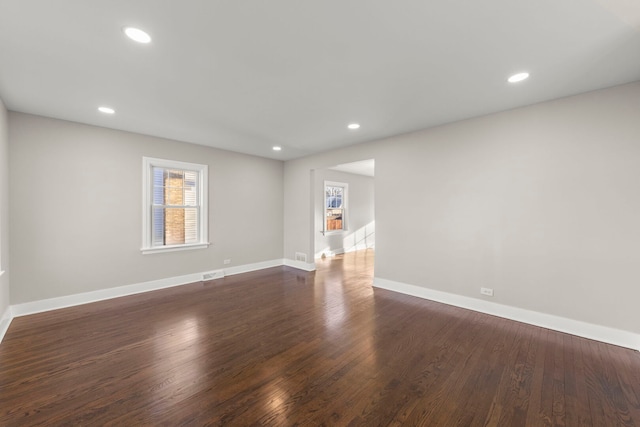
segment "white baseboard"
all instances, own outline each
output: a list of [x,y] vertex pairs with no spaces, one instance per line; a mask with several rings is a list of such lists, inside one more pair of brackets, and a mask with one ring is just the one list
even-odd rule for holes
[[379,288],[414,296],[508,319],[578,336],[640,351],[640,334],[566,318],[482,300],[444,292],[413,285],[375,277],[373,286]]
[[287,266],[299,269],[306,271],[314,271],[316,270],[315,263],[310,263],[288,259],[284,259],[284,265]]
[[0,318],[0,343],[1,343],[10,325],[13,318],[12,314],[12,310],[11,306],[8,306],[5,311]]
[[[17,304],[8,307],[0,320],[0,344],[13,318],[48,311],[80,305],[125,296],[132,295],[201,281],[205,272],[201,272],[135,284],[83,293]],[[224,276],[228,276],[275,267],[285,265],[308,271],[315,271],[315,264],[311,264],[289,260],[277,259],[231,267],[221,270]]]
[[70,307],[105,300],[130,295],[147,292],[180,285],[201,281],[203,273],[195,273],[186,275],[162,279],[129,285],[70,295],[34,301],[12,305],[12,312],[14,317],[18,317],[47,311]]
[[[69,307],[94,302],[130,295],[152,291],[201,281],[205,272],[201,272],[135,284],[70,295],[18,304],[11,306],[12,315],[16,317]],[[232,267],[223,270],[225,276],[230,275],[283,265],[283,259],[272,260]]]
[[230,267],[224,269],[225,275],[229,276],[239,274],[260,270],[275,267],[284,265],[283,259],[277,259],[273,260],[243,265],[238,266]]

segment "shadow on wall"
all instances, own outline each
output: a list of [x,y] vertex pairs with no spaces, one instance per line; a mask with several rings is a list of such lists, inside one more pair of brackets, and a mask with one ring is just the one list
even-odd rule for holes
[[332,256],[338,254],[350,252],[358,250],[366,249],[375,247],[375,221],[371,221],[371,222],[351,233],[350,233],[343,237],[342,242],[342,248],[338,248],[333,250],[328,246],[317,252],[316,251],[315,258],[321,258],[323,254],[326,256]]

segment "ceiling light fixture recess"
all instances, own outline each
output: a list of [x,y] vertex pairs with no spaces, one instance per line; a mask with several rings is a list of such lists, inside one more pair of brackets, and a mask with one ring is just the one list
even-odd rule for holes
[[137,28],[131,27],[124,27],[123,30],[126,35],[131,39],[139,43],[147,44],[151,42],[151,38],[149,34],[142,30]]
[[114,114],[115,112],[116,111],[112,108],[104,106],[102,106],[98,108],[98,112],[99,111],[106,114]]
[[271,148],[275,151],[281,151],[282,149],[282,147],[278,146],[274,146]]
[[529,73],[527,72],[523,72],[512,75],[508,78],[508,82],[513,83],[521,82],[521,81],[525,80],[529,77]]
[[360,124],[356,123],[352,123],[348,125],[348,128],[352,130],[356,130],[356,129],[360,128]]

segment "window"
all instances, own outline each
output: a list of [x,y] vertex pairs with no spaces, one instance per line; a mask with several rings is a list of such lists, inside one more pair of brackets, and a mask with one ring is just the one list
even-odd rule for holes
[[207,229],[207,197],[208,167],[203,165],[143,157],[143,245],[142,250],[143,254],[176,250],[205,248],[209,245]]
[[324,216],[325,232],[340,231],[347,229],[346,214],[347,193],[348,185],[344,183],[341,183],[325,181],[325,214]]

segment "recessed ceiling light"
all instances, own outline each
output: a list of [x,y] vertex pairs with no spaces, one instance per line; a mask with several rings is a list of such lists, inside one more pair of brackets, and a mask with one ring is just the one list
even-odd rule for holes
[[271,148],[275,151],[281,151],[282,149],[282,147],[278,146],[274,146]]
[[104,106],[102,106],[98,108],[99,111],[106,114],[114,114],[115,112],[116,111],[112,108]]
[[525,72],[521,72],[513,75],[508,78],[508,82],[513,83],[519,82],[525,80],[529,77],[529,73]]
[[137,28],[131,27],[126,27],[122,29],[126,35],[131,39],[137,42],[145,44],[151,42],[151,38],[149,34],[142,30]]
[[354,130],[360,128],[360,124],[356,123],[352,123],[348,125],[348,128],[352,130]]

